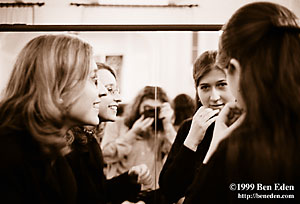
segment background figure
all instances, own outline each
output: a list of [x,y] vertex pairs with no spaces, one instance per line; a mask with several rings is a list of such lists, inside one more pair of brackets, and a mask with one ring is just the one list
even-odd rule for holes
[[160,174],[159,183],[162,191],[168,203],[174,203],[184,196],[187,189],[194,179],[198,166],[202,163],[209,148],[212,138],[214,127],[214,121],[216,120],[218,112],[223,108],[226,103],[233,101],[233,97],[228,88],[225,71],[216,65],[216,59],[217,51],[205,51],[195,61],[193,69],[193,75],[196,92],[197,111],[193,117],[193,118],[186,120],[180,127],[177,133],[176,138],[166,161]]
[[[147,165],[153,178],[152,186],[143,186],[143,189],[153,189],[157,188],[158,175],[168,153],[175,136],[176,132],[172,124],[173,111],[171,107],[166,93],[159,87],[145,86],[139,93],[127,108],[124,116],[114,123],[107,124],[101,146],[103,149],[103,153],[104,159],[107,164],[107,178],[110,178],[126,171],[134,165],[145,164]],[[156,127],[154,123],[154,116],[157,121]],[[156,133],[154,127],[157,128]]]
[[[141,184],[146,184],[151,181],[151,177],[149,171],[145,165],[135,166],[129,169],[120,176],[108,180],[107,181],[103,171],[104,166],[102,153],[100,147],[99,140],[100,142],[99,135],[96,131],[100,129],[94,126],[87,126],[83,127],[74,127],[70,133],[70,135],[73,139],[71,144],[72,152],[66,156],[74,173],[78,187],[77,203],[120,203],[127,200],[135,201],[141,188]],[[107,121],[114,121],[116,118],[118,105],[121,100],[118,89],[115,72],[112,68],[102,63],[97,64],[98,69],[97,74],[99,83],[100,83],[105,87],[104,91],[100,92],[101,101],[98,105],[100,123]]]
[[192,117],[195,112],[196,108],[195,100],[187,94],[179,94],[174,98],[172,102],[172,106],[174,110],[174,119],[175,117],[174,124],[175,130],[178,131],[178,129],[184,120],[185,120]]
[[[229,185],[245,183],[251,185],[251,196],[251,200],[266,203],[299,203],[300,175],[299,143],[300,131],[300,97],[299,93],[300,87],[300,40],[299,36],[300,30],[296,16],[286,8],[277,4],[262,2],[257,2],[244,6],[236,11],[224,27],[219,43],[218,64],[227,70],[228,84],[237,101],[226,105],[220,113],[216,122],[212,143],[204,165],[200,170],[186,197],[185,203],[194,203],[207,202],[218,203],[222,202],[229,203],[240,203],[247,200],[240,197],[242,191],[231,191]],[[271,186],[267,191],[258,189],[259,184]],[[275,186],[290,186],[282,191]],[[262,194],[271,195],[265,199]]]
[[98,114],[99,92],[104,90],[104,86],[98,86],[95,73],[97,68],[93,58],[92,46],[75,36],[67,35],[41,35],[28,42],[18,55],[14,68],[0,104],[0,161],[1,165],[0,174],[1,200],[7,203],[76,203],[77,185],[73,174],[67,162],[63,156],[70,151],[65,137],[67,130],[74,126],[81,125],[95,125],[99,123]]

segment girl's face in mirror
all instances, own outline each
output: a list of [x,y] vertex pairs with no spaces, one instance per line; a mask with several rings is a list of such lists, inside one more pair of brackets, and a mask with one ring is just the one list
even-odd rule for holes
[[228,87],[225,73],[222,71],[217,69],[213,69],[205,75],[202,78],[199,82],[198,86],[197,87],[197,93],[202,104],[206,107],[213,109],[222,109],[226,103],[227,103],[234,100],[234,98],[231,93]]
[[117,116],[117,110],[118,106],[121,101],[119,90],[117,86],[116,78],[114,76],[109,70],[105,69],[99,69],[97,73],[99,80],[104,86],[107,90],[107,95],[101,97],[101,101],[99,109],[99,116],[102,122],[103,121],[115,121]]
[[78,98],[71,106],[69,111],[68,112],[68,120],[70,121],[71,125],[98,125],[99,123],[98,113],[99,113],[100,104],[101,98],[100,100],[99,95],[104,94],[107,92],[105,88],[99,81],[96,74],[97,68],[96,64],[93,60],[91,67],[90,73],[89,76],[84,85],[81,94]]
[[145,111],[153,109],[155,109],[155,107],[160,107],[162,104],[162,102],[158,100],[150,99],[144,99],[140,106],[139,111],[140,115],[141,114]]

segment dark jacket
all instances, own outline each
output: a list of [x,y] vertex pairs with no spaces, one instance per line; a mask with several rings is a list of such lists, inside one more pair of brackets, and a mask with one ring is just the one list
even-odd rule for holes
[[40,148],[38,144],[28,132],[25,128],[18,130],[14,130],[7,128],[2,128],[0,131],[0,163],[1,167],[0,174],[0,195],[1,203],[34,203],[38,204],[43,203],[75,203],[77,189],[73,174],[65,158],[59,155],[51,156],[45,154]]
[[[228,154],[230,148],[236,148],[236,146],[231,146],[230,140],[235,138],[230,137],[224,140],[220,143],[216,151],[206,165],[201,165],[193,182],[186,194],[184,204],[207,203],[261,203],[265,204],[282,203],[300,203],[300,169],[299,150],[292,170],[285,166],[281,166],[276,169],[266,165],[257,166],[252,163],[257,161],[252,152],[247,150],[248,143],[253,139],[250,137],[243,137],[239,144],[242,151],[237,156],[237,160],[229,163]],[[293,186],[293,188],[282,190],[275,189],[275,185]],[[288,179],[283,173],[287,168],[290,174]],[[295,198],[284,198],[284,196],[292,196]],[[264,154],[263,149],[260,154]],[[276,198],[276,196],[280,196],[282,198]]]
[[78,188],[78,192],[77,203],[94,203],[105,204],[110,202],[115,203],[120,203],[126,200],[134,200],[137,196],[140,191],[140,184],[137,183],[137,175],[128,175],[127,172],[117,177],[107,180],[105,176],[103,171],[104,165],[102,153],[100,146],[93,135],[88,133],[80,132],[75,134],[86,134],[86,141],[82,141],[82,139],[75,138],[72,147],[72,152],[66,156],[67,159],[74,173],[76,180]]
[[189,186],[192,182],[194,178],[197,167],[202,163],[209,148],[212,138],[214,126],[214,123],[208,128],[202,142],[198,146],[196,152],[191,150],[185,146],[183,144],[187,136],[191,126],[192,119],[188,119],[182,124],[177,133],[175,140],[169,153],[166,161],[160,174],[159,183],[162,192],[170,204],[176,202],[181,198],[185,196],[185,193]]

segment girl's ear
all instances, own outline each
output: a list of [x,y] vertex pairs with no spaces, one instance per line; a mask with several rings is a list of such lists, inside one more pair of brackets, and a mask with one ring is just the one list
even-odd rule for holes
[[233,57],[230,61],[228,69],[229,73],[231,73],[232,75],[239,74],[236,76],[239,76],[241,71],[241,69],[239,61],[234,58]]

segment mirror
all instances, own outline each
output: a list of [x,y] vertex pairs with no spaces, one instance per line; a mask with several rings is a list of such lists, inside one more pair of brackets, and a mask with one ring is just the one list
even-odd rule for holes
[[[27,42],[36,36],[48,33],[71,33],[85,39],[94,47],[95,61],[106,63],[116,70],[118,84],[122,101],[122,107],[125,109],[145,86],[151,86],[156,87],[155,92],[156,96],[154,101],[158,101],[158,87],[161,87],[166,93],[170,103],[178,95],[183,93],[188,95],[194,99],[195,93],[194,82],[192,76],[193,61],[202,53],[207,50],[217,49],[218,45],[219,32],[217,31],[83,31],[77,32],[73,31],[53,32],[0,32],[0,90],[3,90],[7,82],[15,60],[17,55]],[[134,153],[130,154],[134,158],[130,160],[130,165],[144,163],[151,165],[150,169],[154,177],[154,184],[153,189],[158,188],[157,183],[160,171],[165,160],[170,146],[159,145],[160,139],[163,135],[158,129],[158,121],[156,121],[153,143],[149,140],[145,142],[140,137],[136,141],[139,145],[131,148]],[[118,174],[126,168],[116,170],[108,164],[107,171],[112,171],[110,175]],[[114,134],[119,134],[120,129],[114,127]],[[154,115],[159,114],[159,110],[155,110]],[[122,159],[128,159],[128,155],[124,155]],[[159,107],[162,103],[153,103]],[[145,107],[150,104],[144,104]]]

